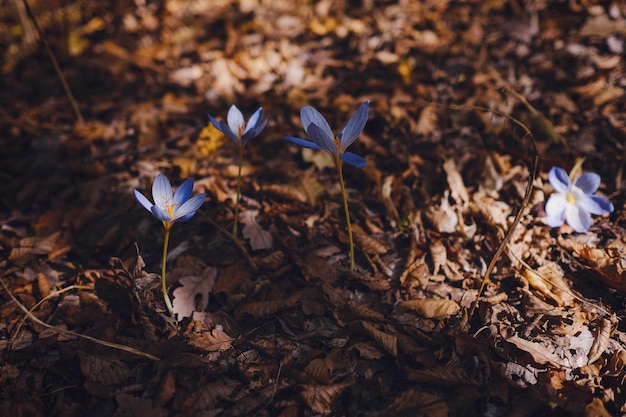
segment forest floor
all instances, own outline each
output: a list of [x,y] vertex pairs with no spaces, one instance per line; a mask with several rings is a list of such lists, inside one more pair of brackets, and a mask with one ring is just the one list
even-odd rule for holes
[[[0,2],[0,279],[0,415],[5,416],[429,416],[612,416],[626,414],[626,309],[626,226],[624,165],[626,158],[626,6],[620,1],[469,0],[465,1],[284,0],[28,1],[74,95],[84,122],[79,120],[22,1]],[[284,135],[305,137],[299,115],[303,104],[318,108],[337,133],[365,100],[371,100],[367,126],[350,150],[368,160],[365,169],[343,166],[356,245],[356,268],[350,269],[346,227],[337,172],[325,152],[306,150],[283,140]],[[568,172],[581,162],[582,172],[595,172],[603,179],[598,193],[615,204],[613,213],[595,217],[588,233],[577,233],[569,226],[547,227],[544,206],[554,192],[547,175],[555,165]],[[164,226],[136,202],[134,188],[148,196],[157,173],[164,173],[176,188],[187,178],[195,179],[194,194],[206,193],[206,201],[193,218],[172,227],[166,279],[176,314],[169,315],[159,288]],[[240,233],[232,237],[238,166],[237,145],[208,123],[207,113],[222,120],[233,103],[248,117],[262,105],[268,126],[244,147]]]

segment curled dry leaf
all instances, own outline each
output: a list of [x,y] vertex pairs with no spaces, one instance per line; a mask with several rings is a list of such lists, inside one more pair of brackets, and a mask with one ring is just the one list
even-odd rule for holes
[[328,415],[332,413],[332,404],[352,383],[340,383],[342,384],[326,385],[303,385],[301,395],[304,400],[312,411],[317,414]]
[[459,171],[457,170],[456,165],[453,159],[449,159],[442,165],[447,175],[447,179],[450,189],[451,196],[456,202],[464,205],[470,201],[469,194],[465,186],[461,175]]
[[459,223],[459,219],[456,213],[448,201],[449,191],[446,190],[440,204],[439,208],[430,205],[426,213],[427,218],[440,233],[454,233],[456,230]]
[[441,240],[436,240],[431,243],[429,248],[433,263],[434,267],[433,269],[433,273],[436,274],[440,272],[446,264],[447,260],[447,251],[445,246]]
[[309,199],[305,191],[299,187],[294,186],[287,184],[269,184],[261,187],[261,191],[270,195],[278,197],[283,199],[301,202],[302,203],[307,203]]
[[601,249],[592,247],[585,244],[561,238],[559,238],[559,244],[563,247],[572,251],[590,269],[608,286],[621,292],[626,293],[626,258],[624,254],[626,246],[622,241],[613,241],[608,248]]
[[395,357],[397,356],[397,346],[398,340],[396,336],[379,330],[372,325],[366,322],[361,323],[363,329],[365,333],[372,337],[390,354]]
[[401,301],[397,304],[402,307],[416,311],[421,316],[427,318],[432,318],[441,319],[455,315],[460,311],[460,307],[454,300],[438,299],[424,299],[422,300],[411,300]]
[[614,315],[609,318],[602,318],[599,324],[595,338],[588,355],[589,357],[588,363],[591,364],[598,360],[606,350],[608,346],[613,326],[617,322],[617,317]]
[[414,126],[413,130],[415,134],[422,135],[429,135],[435,131],[438,119],[435,106],[433,105],[426,105],[422,110],[416,124]]
[[315,379],[315,381],[321,384],[330,384],[332,381],[332,374],[334,370],[334,365],[332,361],[328,358],[320,359],[322,358],[316,358],[311,361],[307,366],[305,370],[306,374],[307,374]]
[[388,249],[383,243],[363,232],[354,229],[354,238],[358,246],[366,253],[370,255],[382,255],[387,253]]

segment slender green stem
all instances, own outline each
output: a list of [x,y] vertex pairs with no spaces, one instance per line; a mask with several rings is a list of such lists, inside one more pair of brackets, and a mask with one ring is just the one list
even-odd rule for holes
[[239,212],[240,200],[241,196],[240,192],[241,188],[241,176],[242,170],[243,150],[243,146],[241,144],[239,147],[238,160],[238,164],[237,187],[236,193],[235,212],[233,230],[233,234],[236,238],[238,232]]
[[342,164],[340,158],[336,162],[336,166],[338,171],[339,179],[343,201],[343,203],[345,214],[349,241],[350,261],[350,269],[353,270],[355,266],[354,245],[350,217],[346,191],[342,171]]
[[171,316],[173,316],[173,307],[168,295],[167,291],[166,278],[166,269],[167,253],[171,228],[171,224],[164,224],[165,228],[165,235],[163,248],[162,259],[162,272],[161,279],[163,296],[165,301],[166,306]]

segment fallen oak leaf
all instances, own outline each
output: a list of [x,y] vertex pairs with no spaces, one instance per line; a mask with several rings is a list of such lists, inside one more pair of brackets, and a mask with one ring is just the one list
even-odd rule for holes
[[209,267],[199,276],[189,276],[181,278],[179,281],[182,286],[173,291],[173,313],[177,315],[179,320],[185,317],[191,316],[196,309],[196,298],[200,296],[200,307],[202,311],[208,306],[209,298],[209,293],[211,292],[217,276],[217,268]]
[[241,222],[245,225],[242,231],[244,238],[249,240],[251,248],[254,250],[272,249],[273,245],[273,239],[270,233],[260,227],[256,220],[258,214],[258,210],[250,210],[242,213],[240,217]]

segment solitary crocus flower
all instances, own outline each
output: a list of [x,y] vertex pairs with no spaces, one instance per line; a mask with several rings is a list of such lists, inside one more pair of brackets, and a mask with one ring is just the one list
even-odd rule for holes
[[335,137],[326,119],[316,110],[309,106],[303,106],[300,113],[304,129],[310,137],[312,141],[290,136],[285,137],[285,140],[290,141],[306,148],[317,150],[323,150],[329,154],[335,163],[339,168],[341,160],[355,167],[360,168],[365,166],[366,162],[362,157],[350,152],[345,152],[348,147],[356,140],[361,133],[368,119],[368,113],[369,101],[362,103],[341,132]]
[[550,196],[545,207],[547,217],[546,222],[551,227],[561,227],[565,221],[578,233],[586,233],[591,225],[591,214],[597,215],[608,214],[614,210],[614,206],[608,199],[594,194],[597,190],[601,182],[600,175],[593,173],[584,173],[572,183],[566,172],[562,168],[554,167],[549,171],[549,180],[556,192]]
[[165,302],[170,314],[173,314],[173,308],[167,292],[166,283],[166,262],[169,239],[171,229],[174,223],[184,221],[190,219],[204,202],[206,195],[202,194],[190,198],[193,188],[193,179],[188,179],[182,183],[174,194],[171,185],[169,181],[164,174],[160,173],[155,179],[152,189],[154,204],[149,201],[145,196],[138,191],[134,190],[135,196],[139,203],[163,223],[165,230],[165,235],[162,259],[162,290]]
[[228,111],[226,122],[217,120],[209,114],[208,116],[211,122],[216,128],[238,144],[239,146],[243,146],[249,140],[257,136],[265,127],[267,123],[267,119],[262,119],[262,108],[257,109],[255,113],[250,118],[246,124],[246,122],[241,111],[233,104]]
[[309,106],[302,107],[300,114],[304,129],[312,141],[296,137],[286,136],[284,139],[309,149],[322,150],[328,153],[332,159],[338,172],[348,232],[350,253],[350,268],[354,270],[354,245],[346,192],[342,172],[342,161],[359,169],[366,165],[365,159],[346,150],[358,137],[362,132],[368,119],[369,101],[362,103],[338,136],[334,135],[326,119],[316,110]]
[[233,235],[237,236],[238,218],[240,199],[241,177],[242,166],[243,149],[247,141],[257,136],[265,127],[267,123],[267,119],[262,119],[262,108],[257,109],[246,124],[242,112],[233,104],[228,111],[226,122],[217,120],[209,114],[207,114],[212,124],[220,131],[235,142],[238,147],[238,166],[237,187],[235,209],[235,216],[233,230]]

